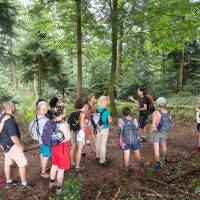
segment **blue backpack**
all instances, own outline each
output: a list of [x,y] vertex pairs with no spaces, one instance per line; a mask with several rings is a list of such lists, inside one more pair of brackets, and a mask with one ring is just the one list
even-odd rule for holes
[[160,132],[169,132],[171,128],[172,123],[171,116],[169,112],[165,113],[164,113],[161,111],[159,111],[160,115],[161,115],[161,119],[159,124],[157,128]]
[[125,118],[123,118],[124,125],[121,133],[122,134],[122,138],[125,143],[129,145],[132,145],[138,142],[139,138],[138,130],[134,122],[134,120],[129,120]]

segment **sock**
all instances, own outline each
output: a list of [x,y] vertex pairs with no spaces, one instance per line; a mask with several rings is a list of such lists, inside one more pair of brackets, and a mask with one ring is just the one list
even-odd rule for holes
[[12,180],[8,180],[10,181],[7,181],[7,183],[12,183]]
[[27,185],[27,182],[22,182],[21,184],[25,186]]

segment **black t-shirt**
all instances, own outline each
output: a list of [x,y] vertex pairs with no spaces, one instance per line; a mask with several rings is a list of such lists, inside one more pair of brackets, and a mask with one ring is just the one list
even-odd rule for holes
[[150,101],[148,97],[145,96],[139,99],[139,104],[140,108],[144,108],[145,103],[147,106],[147,110],[145,111],[138,111],[142,114],[143,114],[149,110]]
[[11,139],[12,136],[16,136],[20,139],[21,136],[20,131],[18,125],[15,120],[14,117],[11,117],[11,118],[5,121],[4,124],[2,132],[0,134],[0,144],[5,145],[12,145],[13,143]]

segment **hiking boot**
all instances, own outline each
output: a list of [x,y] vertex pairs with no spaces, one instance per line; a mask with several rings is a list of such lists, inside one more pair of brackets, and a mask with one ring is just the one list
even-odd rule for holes
[[19,185],[19,181],[15,180],[12,180],[12,182],[7,182],[5,185],[5,189],[8,189],[14,186],[15,186]]
[[141,160],[138,162],[138,166],[141,168],[145,168],[146,166],[145,161]]
[[6,184],[6,179],[0,179],[0,186],[2,186]]
[[76,166],[75,171],[75,172],[79,173],[80,172],[85,171],[87,168],[84,166],[82,166],[78,168]]
[[65,190],[63,187],[57,187],[56,191],[56,195],[59,196],[60,196],[64,195],[66,191]]
[[168,158],[164,157],[162,157],[161,160],[161,164],[170,163],[170,160]]
[[49,179],[50,175],[46,173],[41,173],[40,176],[45,179]]
[[98,164],[103,167],[107,166],[111,164],[112,163],[108,161],[104,161],[106,162],[100,163]]
[[128,166],[124,166],[126,167],[122,167],[124,168],[122,169],[124,173],[129,173],[130,172],[130,168]]
[[154,168],[152,169],[161,169],[161,165],[160,162],[157,162],[153,163],[152,167]]
[[49,184],[49,189],[51,189],[57,186],[57,182],[55,181],[52,182],[50,179]]
[[75,170],[76,167],[75,164],[73,164],[70,166],[70,170]]
[[30,189],[32,189],[36,186],[33,184],[28,183],[25,185],[21,184],[20,186],[20,190],[23,191]]

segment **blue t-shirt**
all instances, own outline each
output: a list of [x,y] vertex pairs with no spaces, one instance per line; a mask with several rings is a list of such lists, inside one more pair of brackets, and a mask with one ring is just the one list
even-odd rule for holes
[[12,136],[17,136],[20,140],[21,134],[20,136],[20,131],[18,125],[15,120],[14,117],[10,117],[12,118],[6,120],[4,123],[3,129],[1,133],[0,134],[0,144],[5,145],[12,145],[13,143],[11,139]]
[[[109,110],[108,109],[103,113],[102,118],[102,120],[104,124],[104,128],[109,128],[108,119],[111,114]],[[99,108],[98,107],[97,112],[102,112],[105,108]]]

